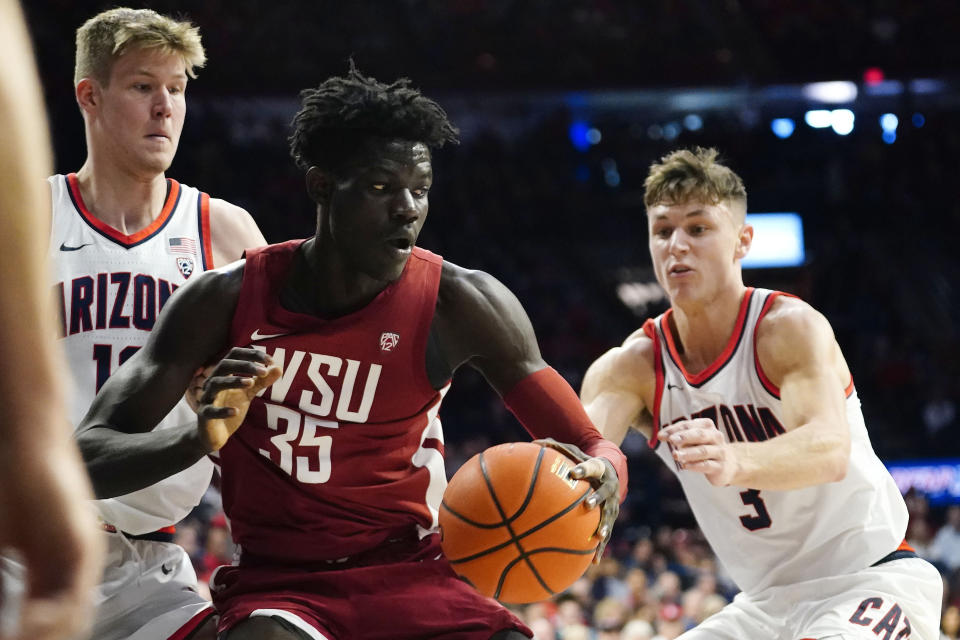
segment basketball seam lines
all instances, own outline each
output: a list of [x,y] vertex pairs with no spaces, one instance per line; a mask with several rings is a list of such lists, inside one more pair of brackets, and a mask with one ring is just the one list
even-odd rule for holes
[[[574,550],[565,548],[551,547],[546,547],[544,548],[539,548],[528,553],[525,555],[533,555],[537,553],[545,553],[549,552],[558,553],[564,553],[572,555],[584,555],[593,554],[596,550]],[[526,560],[526,556],[519,556],[509,562],[504,569],[503,574],[509,573],[509,570],[521,560]],[[556,594],[548,588],[551,594]],[[503,585],[498,585],[498,594],[499,592],[499,587]]]
[[[514,514],[503,521],[490,524],[481,523],[470,519],[452,509],[442,500],[442,506],[446,508],[452,514],[464,522],[477,528],[486,529],[496,529],[501,527],[505,523],[512,522],[518,518],[525,510],[532,499],[536,482],[532,482],[523,501]],[[541,448],[541,452],[538,456],[538,460],[534,472],[535,479],[539,471],[543,448]],[[503,511],[498,509],[502,516],[506,517]],[[489,483],[488,488],[492,494]]]
[[[582,503],[592,489],[587,489],[581,496],[567,507],[534,527],[523,532],[516,536],[519,539],[525,538],[555,521],[568,513]],[[499,550],[513,543],[512,539],[486,549],[473,555],[455,559],[447,559],[452,564],[456,564],[470,561]],[[588,552],[591,553],[596,552],[596,547]],[[453,515],[459,515],[450,510]],[[501,526],[499,523],[496,528]],[[464,520],[469,523],[469,520]]]
[[[526,563],[537,580],[546,591],[552,595],[555,593],[547,585],[527,556],[526,551],[520,543],[506,514],[500,503],[489,478],[483,453],[481,452],[479,461],[484,480],[495,506],[503,519],[503,523],[511,537],[511,542],[516,545],[520,552],[520,556]],[[535,486],[544,455],[545,449],[541,446],[531,478],[531,492]],[[494,596],[495,598],[499,598],[508,571],[505,569],[500,576]]]

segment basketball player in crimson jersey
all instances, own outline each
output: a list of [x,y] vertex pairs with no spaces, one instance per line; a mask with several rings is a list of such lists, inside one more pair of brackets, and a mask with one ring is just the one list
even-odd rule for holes
[[[187,467],[211,451],[220,450],[225,510],[241,552],[238,566],[222,567],[211,580],[222,633],[227,639],[328,640],[454,638],[484,640],[529,637],[530,631],[505,609],[457,579],[438,548],[437,517],[445,481],[439,407],[455,369],[467,363],[480,371],[535,438],[551,438],[579,462],[572,475],[591,479],[597,488],[587,506],[604,505],[599,534],[608,537],[627,480],[624,455],[592,427],[574,391],[542,360],[530,322],[517,299],[492,276],[453,265],[414,245],[426,217],[432,177],[431,150],[456,140],[457,132],[438,105],[411,88],[406,80],[385,85],[354,70],[304,92],[291,139],[293,156],[306,172],[306,186],[317,212],[316,236],[247,252],[244,260],[195,279],[172,299],[144,349],[106,383],[85,419],[79,439],[97,494],[104,497],[132,491]],[[182,394],[195,369],[226,354],[206,380],[196,425],[146,433]],[[197,316],[204,317],[204,331],[195,331]]]
[[752,244],[753,228],[745,224],[746,191],[738,175],[716,161],[716,150],[676,151],[653,165],[645,184],[650,251],[657,279],[669,296],[672,308],[594,362],[585,376],[581,396],[589,415],[605,436],[620,443],[630,427],[638,429],[675,473],[710,544],[742,591],[726,608],[683,636],[683,640],[930,639],[937,637],[942,586],[938,572],[903,543],[908,518],[905,504],[891,477],[872,450],[851,375],[827,320],[807,304],[789,295],[743,286],[740,263]]
[[[75,95],[84,120],[88,155],[78,172],[50,177],[53,222],[49,250],[54,267],[55,291],[61,304],[61,332],[73,383],[69,417],[78,425],[100,387],[115,370],[144,345],[160,311],[175,290],[205,270],[238,259],[245,248],[266,243],[247,211],[165,176],[176,152],[186,113],[185,93],[188,81],[206,60],[197,28],[150,11],[119,8],[93,16],[77,32]],[[98,611],[93,637],[103,640],[129,638],[138,640],[214,638],[213,606],[196,592],[196,577],[187,554],[173,542],[171,526],[186,516],[201,499],[212,475],[212,463],[204,458],[183,471],[151,486],[95,502],[109,550],[108,561],[97,596]],[[161,430],[197,420],[191,409],[182,401],[159,421]]]

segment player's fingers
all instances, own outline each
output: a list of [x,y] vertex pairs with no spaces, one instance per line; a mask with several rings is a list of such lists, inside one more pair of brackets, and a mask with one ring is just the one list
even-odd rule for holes
[[261,376],[266,375],[269,366],[259,362],[247,360],[230,358],[221,360],[214,368],[209,379],[213,377],[220,377],[230,375]]
[[591,458],[576,465],[570,472],[570,477],[576,479],[589,479],[594,478],[598,479],[602,477],[606,470],[604,463],[598,458]]
[[265,374],[254,379],[254,384],[252,388],[252,393],[257,393],[262,389],[269,387],[281,377],[282,373],[282,369],[276,365],[272,365],[267,368]]
[[259,362],[265,365],[269,365],[273,363],[273,359],[262,350],[246,347],[234,347],[226,354],[226,359],[232,359],[247,360]]
[[199,416],[207,420],[226,419],[237,415],[239,409],[232,407],[218,407],[208,404],[203,406],[198,413]]
[[578,463],[586,460],[591,457],[587,455],[578,447],[568,443],[562,443],[557,441],[552,438],[545,438],[534,441],[534,443],[556,450],[562,453],[572,460]]
[[619,511],[619,504],[614,500],[611,505],[610,503],[605,504],[600,523],[598,527],[597,534],[600,539],[593,561],[596,565],[599,562],[603,555],[605,548],[611,537],[613,525],[617,518]]
[[666,439],[677,434],[684,436],[690,432],[701,431],[716,431],[716,426],[714,422],[707,418],[697,418],[690,420],[684,420],[664,427],[660,434],[662,439]]
[[599,543],[595,554],[592,562],[596,565],[600,563],[604,553],[607,541],[606,539],[602,539]]
[[692,429],[671,434],[665,438],[669,445],[676,448],[682,448],[689,447],[693,445],[712,444],[718,443],[720,439],[720,435],[718,431],[712,427],[708,429]]
[[213,401],[218,393],[227,389],[242,389],[254,386],[255,382],[254,378],[242,376],[228,376],[216,376],[207,379],[201,399],[201,403],[209,403]]
[[593,508],[597,505],[611,501],[616,502],[614,499],[619,494],[619,483],[615,480],[607,480],[599,485],[594,492],[589,495],[585,501],[585,505],[589,508]]
[[707,444],[701,444],[674,450],[674,458],[685,467],[698,462],[709,460],[718,460],[721,454],[720,448],[716,446]]

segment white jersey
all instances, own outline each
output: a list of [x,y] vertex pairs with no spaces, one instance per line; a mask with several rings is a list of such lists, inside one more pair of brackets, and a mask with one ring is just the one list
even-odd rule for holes
[[[94,217],[83,203],[75,174],[50,176],[53,210],[49,253],[53,264],[55,294],[60,304],[60,330],[72,380],[69,413],[74,428],[79,425],[95,395],[111,373],[144,345],[165,302],[193,273],[212,268],[212,253],[209,229],[209,196],[168,178],[168,193],[161,213],[147,228],[127,236]],[[211,479],[212,463],[205,458],[193,466],[150,487],[116,498],[95,501],[103,520],[130,534],[143,534],[180,522],[200,500]],[[165,428],[196,421],[196,416],[182,399],[157,428]]]
[[745,592],[862,570],[894,551],[903,542],[908,518],[906,505],[893,480],[872,449],[852,379],[847,389],[846,410],[851,436],[849,469],[844,480],[791,491],[754,490],[748,487],[715,487],[699,472],[679,471],[668,446],[656,439],[660,427],[680,420],[703,417],[712,419],[727,442],[751,442],[768,440],[785,432],[779,389],[765,377],[755,353],[756,328],[780,292],[751,288],[746,291],[732,336],[721,356],[700,374],[690,375],[679,357],[669,323],[671,310],[644,325],[644,331],[654,342],[657,379],[653,412],[654,429],[650,444],[677,476],[699,524],[711,546],[739,587]]

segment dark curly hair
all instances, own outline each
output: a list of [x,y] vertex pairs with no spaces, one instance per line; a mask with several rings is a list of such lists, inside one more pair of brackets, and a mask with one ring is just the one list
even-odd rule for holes
[[410,87],[410,79],[402,78],[390,84],[384,84],[371,77],[364,76],[351,61],[347,75],[328,78],[316,88],[303,90],[300,95],[302,106],[292,121],[293,132],[289,139],[291,154],[298,166],[305,170],[313,166],[336,172],[363,140],[374,137],[422,142],[431,150],[438,149],[448,142],[458,144],[459,131],[449,120],[444,110],[434,101],[422,95],[419,90]]

